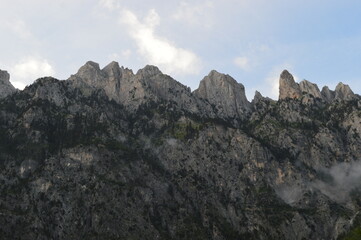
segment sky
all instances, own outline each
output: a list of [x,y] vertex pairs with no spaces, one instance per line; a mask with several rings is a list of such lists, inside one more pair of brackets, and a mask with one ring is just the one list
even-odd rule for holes
[[278,78],[283,69],[289,70],[298,81],[306,79],[317,84],[320,89],[327,84],[333,90],[339,81],[349,85],[355,93],[361,94],[361,1],[357,0],[228,0],[156,0],[150,1],[138,0],[0,0],[0,69],[10,72],[12,84],[21,90],[39,77],[50,76],[63,80],[76,73],[79,68],[90,60],[98,62],[102,68],[112,61],[117,61],[120,65],[136,71],[148,64],[158,66],[162,72],[171,76],[193,90],[197,88],[200,81],[213,69],[231,76],[244,85],[249,101],[253,98],[255,90],[260,91],[262,95],[278,99]]

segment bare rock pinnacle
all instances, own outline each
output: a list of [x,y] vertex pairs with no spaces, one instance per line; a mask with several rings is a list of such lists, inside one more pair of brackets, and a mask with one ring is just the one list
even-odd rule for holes
[[15,92],[16,90],[14,86],[9,82],[10,77],[9,73],[6,71],[4,71],[0,70],[0,98],[4,98],[9,95]]
[[299,85],[296,83],[292,75],[286,70],[285,70],[281,73],[279,83],[279,99],[283,99],[290,98],[294,99],[299,98],[302,96],[302,92]]

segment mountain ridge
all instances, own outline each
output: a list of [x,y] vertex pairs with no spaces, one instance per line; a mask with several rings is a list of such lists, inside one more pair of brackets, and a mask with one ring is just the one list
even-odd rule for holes
[[[335,99],[342,100],[349,100],[355,97],[355,95],[349,86],[340,82],[333,91],[324,85],[321,92],[316,84],[304,79],[300,83],[296,83],[291,73],[286,70],[283,70],[280,75],[280,92],[279,99],[290,98],[298,98],[302,97],[303,93],[312,95],[317,98],[321,98],[325,101],[331,101]],[[139,69],[135,75],[131,69],[120,67],[118,62],[113,61],[101,69],[98,63],[92,61],[88,61],[80,68],[76,74],[70,76],[67,80],[72,80],[81,79],[89,85],[93,87],[106,88],[101,82],[104,81],[108,76],[113,80],[109,82],[119,81],[124,76],[129,77],[137,75],[142,75],[148,77],[152,75],[158,75],[156,74],[164,75],[159,69],[158,67],[151,65],[147,65],[143,68]],[[10,83],[11,88],[15,89],[9,81],[10,75],[5,71],[0,70],[2,78],[0,82],[8,85]],[[216,73],[226,79],[231,78],[244,89],[243,83],[239,83],[227,74],[220,73],[215,70],[211,70],[208,75],[208,78]],[[287,91],[293,91],[295,95],[291,96],[286,94]],[[170,77],[173,80],[187,88],[188,87]],[[199,87],[191,92],[193,93],[199,91]],[[119,91],[119,86],[114,89]],[[200,81],[200,86],[204,79]],[[332,94],[336,96],[331,98]],[[290,79],[285,81],[288,77]]]
[[[129,68],[120,67],[118,63],[114,61],[110,63],[102,69],[97,62],[88,61],[80,68],[76,74],[70,76],[67,80],[75,87],[81,90],[84,94],[89,95],[95,90],[102,90],[110,98],[134,111],[141,105],[149,100],[156,101],[160,99],[167,101],[173,101],[181,108],[196,114],[212,117],[216,116],[223,119],[236,118],[243,119],[248,117],[252,111],[252,103],[248,101],[243,84],[239,83],[230,76],[213,70],[200,81],[198,89],[191,91],[190,88],[175,80],[171,77],[162,73],[156,66],[148,65],[143,68],[138,70],[135,75]],[[317,85],[306,80],[296,83],[292,75],[286,70],[281,72],[279,80],[279,99],[302,99],[303,103],[308,104],[313,104],[316,102],[330,103],[334,101],[346,101],[356,99],[361,99],[359,95],[353,93],[350,87],[340,82],[332,92],[326,85],[320,91]],[[0,92],[0,98],[5,97],[15,92],[15,88],[11,84],[9,80],[10,76],[1,74],[5,76],[0,81],[3,85],[3,92]],[[260,96],[256,90],[255,97],[260,98]]]
[[307,81],[296,83],[288,71],[280,75],[284,96],[277,101],[264,97],[257,91],[251,104],[244,96],[244,86],[227,75],[212,71],[202,81],[198,92],[194,92],[153,66],[147,66],[135,74],[113,62],[101,69],[97,63],[88,62],[77,73],[62,81],[49,77],[39,79],[33,84],[0,99],[0,239],[265,239],[340,239],[361,228],[361,183],[361,98],[341,83],[334,92],[324,87],[320,93],[318,87]]

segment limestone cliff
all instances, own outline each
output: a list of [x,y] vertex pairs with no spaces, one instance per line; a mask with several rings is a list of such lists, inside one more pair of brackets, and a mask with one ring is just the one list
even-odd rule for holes
[[250,110],[250,104],[247,99],[245,93],[245,89],[243,85],[238,82],[228,75],[223,74],[216,72],[218,71],[213,70],[201,81],[198,89],[193,92],[198,97],[207,101],[214,107],[215,111],[219,117],[224,118],[237,118],[244,119],[248,114]]

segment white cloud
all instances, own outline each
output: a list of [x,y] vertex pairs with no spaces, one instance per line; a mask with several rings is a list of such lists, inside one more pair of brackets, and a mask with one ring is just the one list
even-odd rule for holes
[[24,82],[14,81],[12,80],[10,81],[15,88],[22,90],[28,85],[23,83]]
[[188,50],[178,47],[169,40],[156,35],[154,28],[160,24],[160,17],[154,9],[150,10],[146,18],[142,23],[132,11],[125,9],[121,11],[120,22],[128,27],[130,37],[134,39],[137,45],[139,54],[146,59],[149,64],[153,64],[158,66],[166,72],[170,74],[195,74],[199,73],[201,66],[201,61],[194,53]]
[[46,59],[41,59],[33,57],[27,57],[20,61],[12,67],[10,69],[11,79],[10,79],[14,86],[20,89],[22,89],[27,85],[31,84],[35,79],[46,76],[52,76],[55,72],[53,67],[49,63]]
[[213,19],[211,16],[211,10],[214,9],[214,3],[211,1],[204,1],[198,4],[193,1],[190,2],[182,1],[173,16],[174,19],[184,22],[188,23],[188,24],[193,26],[195,25],[199,25],[207,28],[211,28],[213,24]]
[[238,57],[234,59],[234,64],[243,70],[246,71],[250,70],[250,68],[249,59],[246,57]]

